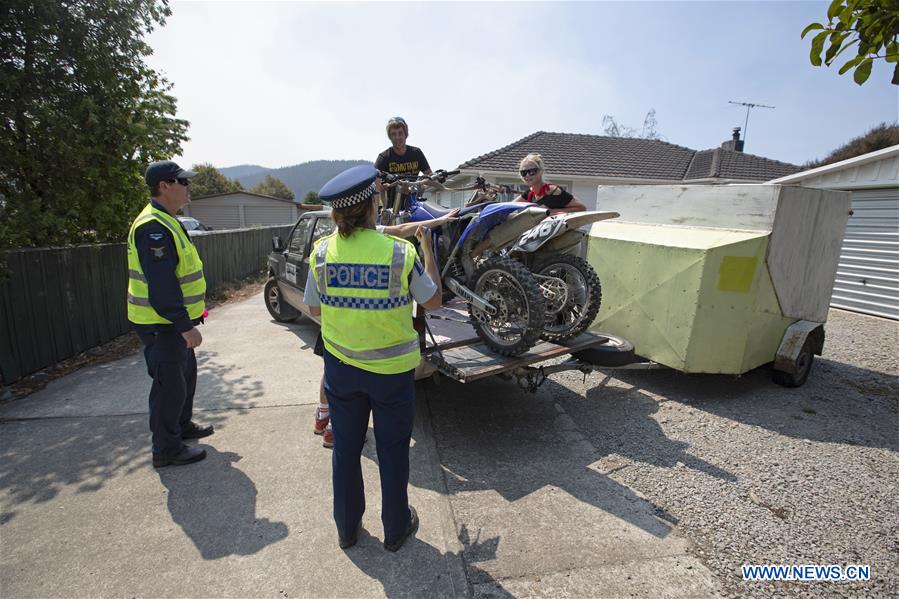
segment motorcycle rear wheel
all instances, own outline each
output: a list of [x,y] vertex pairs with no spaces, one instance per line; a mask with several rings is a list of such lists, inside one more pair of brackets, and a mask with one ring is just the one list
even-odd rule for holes
[[539,286],[532,273],[520,263],[507,258],[492,258],[480,266],[475,272],[473,278],[473,291],[497,308],[497,313],[492,315],[469,304],[471,321],[479,337],[494,351],[502,355],[515,356],[524,353],[536,343],[540,336],[544,321],[544,300]]
[[[573,338],[585,331],[595,319],[601,304],[602,292],[599,277],[587,261],[575,255],[559,254],[538,259],[532,270],[538,275],[538,283],[547,286],[559,280],[565,285],[561,292],[553,295],[558,299],[554,302],[552,297],[545,297],[546,305],[546,314],[541,336],[544,340],[555,343]],[[539,276],[552,278],[549,280],[539,278]]]

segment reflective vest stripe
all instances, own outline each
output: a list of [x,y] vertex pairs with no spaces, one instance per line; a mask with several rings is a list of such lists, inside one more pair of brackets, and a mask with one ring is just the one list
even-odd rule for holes
[[[148,307],[152,307],[148,298],[139,298],[129,293],[127,297],[129,303],[139,306]],[[182,299],[185,306],[204,300],[205,296],[202,294],[191,296],[187,296]]]
[[127,297],[129,303],[134,305],[146,307],[150,307],[150,303],[148,298],[140,298],[136,297],[129,293]]
[[389,296],[396,297],[400,295],[402,287],[402,276],[405,259],[405,253],[403,245],[398,242],[394,242],[390,276],[389,281]]
[[[205,275],[200,271],[198,271],[178,278],[178,282],[182,284],[192,282],[201,279]],[[129,271],[129,278],[137,280],[147,284],[146,277],[141,273],[135,270],[131,269]]]
[[389,347],[361,351],[349,349],[337,344],[332,341],[328,341],[334,348],[348,357],[355,359],[366,360],[378,360],[398,357],[419,350],[419,340],[414,340]]
[[204,275],[202,271],[197,271],[178,278],[179,283],[183,284],[202,279]]
[[327,280],[325,274],[325,258],[329,239],[325,238],[320,242],[319,247],[316,253],[315,266],[317,282],[319,287],[319,295],[327,295]]

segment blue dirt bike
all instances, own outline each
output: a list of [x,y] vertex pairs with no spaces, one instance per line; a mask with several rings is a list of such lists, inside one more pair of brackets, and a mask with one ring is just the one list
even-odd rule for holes
[[[532,347],[539,339],[544,326],[545,303],[541,289],[533,273],[520,262],[491,250],[513,245],[523,233],[548,216],[548,211],[517,202],[483,204],[461,209],[457,214],[458,219],[432,229],[432,241],[445,294],[460,297],[467,303],[471,322],[480,338],[495,352],[509,356],[519,355]],[[450,191],[461,191],[478,187],[446,188],[443,184],[454,172],[439,171],[433,175],[409,181],[381,173],[384,189],[396,189],[396,199],[391,207],[382,208],[380,222],[386,225],[407,222],[420,222],[443,216],[450,211],[419,200],[425,189],[444,189]]]

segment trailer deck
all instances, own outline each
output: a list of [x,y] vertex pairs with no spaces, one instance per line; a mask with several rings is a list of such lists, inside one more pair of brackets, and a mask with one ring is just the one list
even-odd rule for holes
[[[426,335],[427,344],[423,356],[425,361],[441,373],[461,383],[466,383],[489,376],[503,374],[515,374],[520,378],[533,369],[525,368],[535,364],[605,343],[609,339],[601,334],[586,332],[561,344],[541,342],[523,354],[513,357],[499,355],[489,348],[476,334],[470,322],[466,306],[463,302],[454,301],[435,311],[427,313],[427,322],[430,334]],[[580,369],[573,365],[567,369]]]

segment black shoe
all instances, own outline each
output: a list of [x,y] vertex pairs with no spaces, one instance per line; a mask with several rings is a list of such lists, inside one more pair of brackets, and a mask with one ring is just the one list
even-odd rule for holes
[[214,433],[214,429],[213,425],[199,425],[191,421],[182,431],[181,435],[182,439],[197,439],[206,437],[211,435]]
[[355,534],[348,538],[339,538],[339,547],[342,549],[347,549],[357,544],[358,536],[362,528],[361,520],[357,528]]
[[206,450],[200,447],[194,446],[184,446],[178,453],[171,457],[153,456],[153,467],[158,468],[170,465],[185,465],[203,460],[206,456]]
[[406,530],[399,539],[389,544],[385,539],[384,545],[385,549],[392,552],[398,551],[402,546],[408,537],[416,532],[419,526],[419,519],[416,510],[411,506],[409,506],[410,516],[410,522]]

